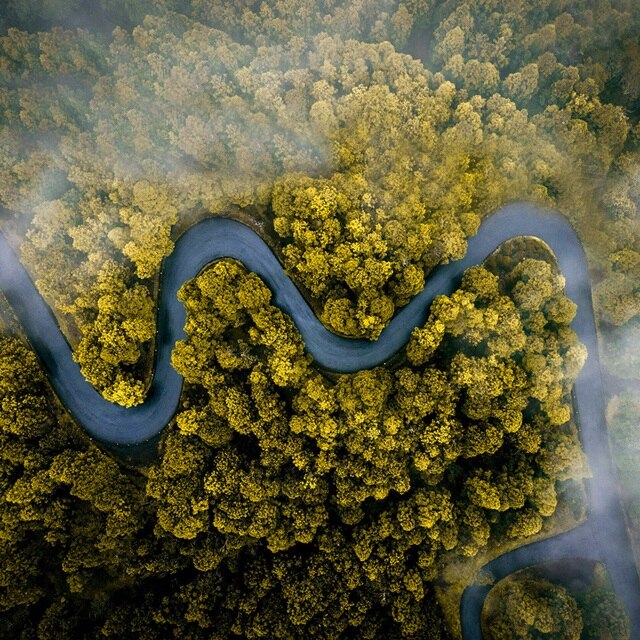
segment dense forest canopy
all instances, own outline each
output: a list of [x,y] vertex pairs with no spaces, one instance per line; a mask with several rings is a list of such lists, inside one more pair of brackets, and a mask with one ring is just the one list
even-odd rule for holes
[[[464,1],[392,0],[281,0],[270,2],[203,0],[7,0],[0,12],[0,224],[55,312],[86,378],[108,399],[128,407],[144,401],[153,362],[157,292],[164,260],[184,226],[210,215],[237,215],[262,232],[328,329],[347,336],[375,339],[397,310],[421,289],[435,266],[461,257],[482,219],[508,200],[523,199],[559,209],[571,220],[587,250],[604,353],[611,371],[638,380],[640,317],[640,5],[633,0]],[[589,473],[572,416],[570,391],[586,355],[569,325],[575,312],[551,258],[503,255],[468,271],[456,293],[438,298],[394,365],[333,377],[315,367],[290,319],[271,303],[271,292],[259,278],[231,260],[218,261],[182,287],[187,338],[175,347],[172,365],[186,378],[179,411],[165,431],[156,459],[131,468],[89,440],[58,404],[0,298],[4,326],[0,344],[0,636],[15,638],[449,638],[433,589],[446,558],[472,558],[489,545],[536,535],[553,515],[563,495]],[[618,439],[626,437],[631,400],[623,400]]]
[[539,565],[519,571],[498,582],[490,591],[483,608],[483,637],[487,640],[528,640],[539,636],[553,640],[595,640],[606,638],[629,640],[630,630],[623,608],[612,589],[610,579],[603,565],[579,559],[573,559]]
[[[175,422],[167,428],[159,460],[140,474],[126,470],[80,435],[64,416],[57,421],[34,357],[17,337],[5,336],[0,344],[2,424],[3,532],[2,543],[4,633],[19,629],[23,637],[48,637],[64,615],[70,639],[83,628],[89,636],[130,637],[145,610],[148,637],[342,637],[447,637],[431,589],[445,553],[472,557],[492,539],[523,538],[537,533],[556,509],[559,486],[578,481],[588,472],[570,412],[570,389],[586,355],[569,324],[576,308],[562,293],[563,280],[546,261],[528,258],[498,276],[480,265],[466,272],[459,291],[436,299],[426,325],[416,330],[407,346],[406,363],[392,370],[381,367],[329,380],[314,368],[290,319],[270,304],[271,292],[258,278],[233,261],[219,261],[184,286],[179,294],[188,309],[187,339],[178,344],[172,360],[187,383]],[[167,599],[168,584],[177,597]]]
[[[1,202],[15,213],[14,225],[29,232],[21,253],[72,338],[85,375],[108,398],[126,405],[142,402],[147,381],[152,321],[149,313],[162,258],[172,250],[171,228],[178,220],[219,213],[229,205],[268,206],[267,223],[281,245],[286,268],[308,292],[325,324],[338,333],[375,338],[397,309],[421,288],[431,267],[464,254],[466,237],[476,232],[480,219],[508,199],[524,198],[561,208],[574,222],[588,248],[598,280],[598,307],[616,342],[625,344],[638,330],[638,125],[633,46],[638,16],[633,4],[556,3],[525,5],[356,3],[337,9],[326,3],[209,3],[103,4],[117,24],[129,25],[143,9],[151,14],[128,29],[118,26],[112,34],[52,26],[47,32],[8,29],[0,44],[2,109]],[[403,53],[408,41],[429,44],[423,62]],[[81,4],[52,3],[64,25]],[[29,14],[14,6],[14,18],[19,25]]]

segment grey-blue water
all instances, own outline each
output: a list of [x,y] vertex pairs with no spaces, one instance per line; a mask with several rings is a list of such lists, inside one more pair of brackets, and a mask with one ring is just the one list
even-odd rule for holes
[[[273,302],[294,320],[308,351],[322,368],[350,373],[382,364],[406,344],[413,328],[424,324],[430,304],[438,294],[450,294],[457,286],[465,269],[484,260],[498,245],[513,237],[526,235],[539,237],[553,249],[566,282],[566,293],[579,307],[572,326],[590,354],[575,384],[574,393],[583,446],[594,474],[589,483],[589,517],[583,525],[565,534],[515,550],[486,565],[497,579],[525,566],[552,559],[580,556],[605,563],[617,592],[626,605],[631,618],[632,638],[640,638],[640,586],[617,493],[615,475],[608,447],[597,340],[588,272],[583,249],[571,226],[562,215],[523,203],[512,203],[484,220],[477,234],[469,240],[465,258],[433,270],[423,291],[397,313],[376,342],[343,338],[331,333],[322,325],[264,241],[249,228],[233,220],[213,217],[192,227],[178,239],[174,252],[165,262],[158,311],[155,372],[146,402],[129,410],[104,400],[84,379],[51,312],[21,264],[0,233],[0,286],[14,309],[59,398],[92,437],[112,445],[135,445],[155,437],[175,414],[183,380],[169,364],[175,342],[184,338],[185,309],[175,296],[180,286],[216,258],[233,257],[264,279],[273,292]],[[461,610],[464,638],[480,639],[479,614],[488,588],[472,586],[464,592]]]

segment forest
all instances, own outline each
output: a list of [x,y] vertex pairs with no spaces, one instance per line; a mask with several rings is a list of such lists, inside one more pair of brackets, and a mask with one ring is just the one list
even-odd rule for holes
[[607,638],[630,638],[629,629],[623,613],[618,604],[605,568],[600,564],[568,560],[552,562],[522,570],[498,582],[492,589],[483,608],[483,636],[490,640],[511,640],[528,638],[545,636],[570,640]]
[[[53,310],[85,377],[106,399],[128,407],[144,402],[153,368],[157,297],[164,263],[184,227],[208,216],[238,216],[259,229],[326,327],[341,335],[375,340],[397,311],[422,289],[434,267],[462,257],[482,221],[507,201],[524,200],[559,210],[570,219],[588,254],[609,405],[609,423],[630,530],[640,559],[640,527],[635,460],[640,382],[640,7],[634,0],[482,0],[351,0],[278,0],[271,2],[200,0],[8,0],[0,11],[0,226]],[[569,325],[576,311],[552,257],[513,257],[506,249],[500,257],[468,270],[454,294],[437,298],[395,362],[353,374],[330,374],[314,365],[292,321],[273,304],[270,288],[234,260],[216,261],[183,286],[179,295],[187,310],[186,339],[176,345],[171,362],[185,381],[179,408],[152,459],[133,462],[91,441],[57,401],[9,308],[0,297],[0,638],[450,638],[434,588],[447,558],[472,558],[491,543],[535,536],[554,513],[568,486],[578,486],[589,473],[573,414],[571,390],[587,354]]]

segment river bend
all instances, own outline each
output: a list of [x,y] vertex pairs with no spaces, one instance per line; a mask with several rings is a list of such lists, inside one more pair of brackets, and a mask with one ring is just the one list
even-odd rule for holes
[[[112,445],[133,446],[156,437],[172,418],[178,406],[183,380],[169,363],[175,342],[184,339],[185,309],[176,296],[179,287],[212,260],[227,257],[236,258],[265,281],[273,292],[273,302],[293,319],[310,354],[321,367],[339,372],[354,372],[384,363],[405,345],[414,327],[424,324],[430,304],[437,295],[453,293],[467,267],[480,263],[501,244],[512,237],[526,235],[539,237],[553,249],[566,282],[565,294],[579,306],[572,326],[589,351],[588,360],[575,383],[574,392],[583,446],[594,474],[588,485],[590,502],[588,521],[570,532],[517,549],[489,563],[486,568],[498,578],[531,564],[566,557],[584,557],[605,563],[618,593],[631,615],[632,638],[640,638],[640,586],[619,501],[615,475],[608,446],[596,332],[587,265],[582,247],[568,220],[559,214],[524,203],[511,203],[486,219],[475,236],[469,239],[466,257],[433,270],[424,289],[397,313],[376,342],[342,338],[325,329],[263,240],[247,226],[228,218],[211,218],[194,225],[177,240],[174,251],[165,261],[158,309],[155,370],[147,399],[142,405],[127,409],[104,400],[84,378],[52,313],[4,238],[0,233],[0,287],[10,302],[62,403],[93,438]],[[461,610],[464,639],[480,639],[479,614],[488,588],[473,586],[464,591]]]

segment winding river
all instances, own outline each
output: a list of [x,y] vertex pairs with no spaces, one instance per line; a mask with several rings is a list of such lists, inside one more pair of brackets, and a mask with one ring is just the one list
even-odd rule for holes
[[[512,237],[526,235],[539,237],[553,249],[566,282],[566,293],[579,307],[572,326],[590,354],[575,384],[574,391],[582,442],[594,474],[588,485],[590,502],[587,522],[564,534],[519,548],[494,560],[485,567],[498,579],[528,565],[554,559],[580,556],[605,563],[617,592],[629,610],[633,638],[640,638],[640,587],[616,487],[616,478],[608,447],[597,340],[591,297],[591,288],[583,249],[569,222],[559,214],[524,203],[512,203],[486,219],[475,236],[469,239],[466,257],[433,270],[424,289],[399,311],[376,342],[343,338],[331,333],[322,325],[264,241],[253,230],[231,219],[211,218],[194,225],[177,240],[174,252],[166,259],[158,309],[156,368],[146,402],[129,410],[104,400],[84,379],[51,312],[4,238],[0,233],[0,287],[11,304],[62,403],[93,438],[118,447],[137,445],[156,437],[176,413],[183,380],[170,365],[171,352],[176,341],[184,339],[185,309],[175,295],[184,281],[193,277],[211,260],[232,256],[265,280],[273,292],[273,302],[293,319],[309,352],[322,368],[344,372],[354,372],[384,363],[405,345],[414,327],[424,324],[430,304],[438,294],[451,294],[456,288],[465,269],[483,261],[496,247]],[[470,586],[463,595],[461,614],[464,639],[480,639],[479,615],[488,587]]]

